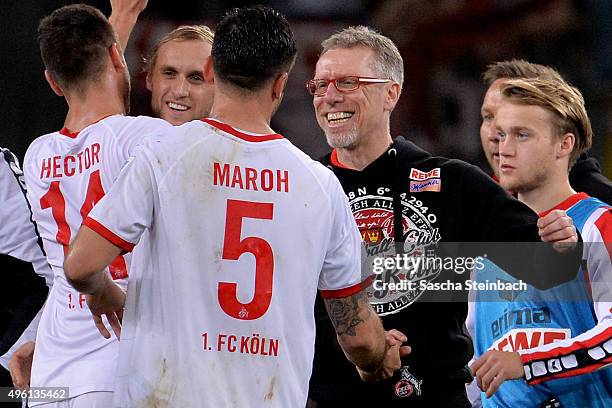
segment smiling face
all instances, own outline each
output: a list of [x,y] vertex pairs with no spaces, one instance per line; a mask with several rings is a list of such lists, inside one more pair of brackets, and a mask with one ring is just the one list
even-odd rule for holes
[[[321,96],[313,96],[313,103],[318,124],[325,133],[328,144],[333,148],[355,149],[362,143],[364,138],[371,137],[388,133],[389,119],[389,103],[385,101],[390,84],[361,84],[359,88],[353,91],[345,93],[339,92],[334,85],[330,84],[325,94]],[[315,79],[334,79],[351,76],[380,78],[380,74],[371,67],[374,56],[374,51],[364,47],[334,48],[324,53],[316,63]]]
[[480,128],[480,138],[484,154],[495,176],[499,178],[499,143],[494,123],[495,118],[501,102],[502,98],[500,90],[500,85],[504,79],[498,79],[493,82],[486,92],[481,108],[481,116],[482,122]]
[[147,88],[152,92],[151,99],[151,106],[155,115],[175,125],[179,125],[195,119],[201,119],[209,115],[213,100],[213,85],[204,81],[203,71],[206,58],[210,56],[211,50],[211,44],[205,41],[193,40],[172,40],[160,46],[156,56],[155,62],[147,76]]
[[537,189],[547,182],[551,175],[555,173],[557,166],[567,166],[567,162],[559,163],[557,155],[559,139],[556,135],[552,122],[553,118],[551,113],[539,106],[515,104],[504,100],[499,107],[495,121],[497,132],[499,137],[500,167],[500,184],[504,189],[519,193],[525,193]]

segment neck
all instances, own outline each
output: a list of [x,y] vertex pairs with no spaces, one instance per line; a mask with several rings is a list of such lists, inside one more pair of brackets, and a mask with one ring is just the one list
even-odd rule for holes
[[270,123],[273,112],[271,104],[263,102],[264,98],[259,98],[254,95],[247,97],[243,95],[229,94],[215,90],[215,95],[210,117],[217,119],[232,126],[252,133],[267,134],[274,133],[274,130],[270,127]]
[[362,170],[379,157],[386,151],[389,146],[393,142],[389,131],[381,133],[379,137],[366,137],[354,148],[337,148],[338,160],[347,167],[357,170]]
[[536,188],[529,191],[518,193],[518,199],[527,205],[536,213],[540,213],[551,209],[577,192],[571,187],[567,175],[561,180],[555,181],[550,179],[541,184]]
[[124,102],[116,93],[100,87],[94,88],[90,87],[84,94],[68,93],[65,95],[69,108],[64,124],[66,128],[73,132],[77,132],[104,117],[120,114],[122,115],[126,114]]

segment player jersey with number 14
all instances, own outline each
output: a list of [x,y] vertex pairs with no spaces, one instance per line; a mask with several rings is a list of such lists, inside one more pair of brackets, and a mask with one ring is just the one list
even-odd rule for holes
[[[83,295],[74,290],[67,282],[63,270],[64,257],[70,243],[74,238],[80,226],[95,204],[104,196],[133,152],[136,145],[149,136],[160,134],[173,127],[161,120],[144,117],[133,118],[117,115],[104,118],[80,131],[73,133],[66,129],[39,137],[29,147],[24,160],[24,175],[28,188],[27,197],[54,275],[54,283],[42,315],[38,331],[31,383],[32,387],[70,387],[70,397],[93,391],[112,391],[118,346],[116,339],[106,340],[99,333],[93,323]],[[111,276],[125,288],[128,273],[129,257],[120,256],[115,259],[109,268]]]

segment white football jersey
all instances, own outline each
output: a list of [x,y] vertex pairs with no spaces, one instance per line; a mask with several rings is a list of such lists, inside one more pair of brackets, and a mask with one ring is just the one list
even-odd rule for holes
[[317,287],[325,297],[343,297],[359,292],[363,286],[360,261],[361,238],[339,182],[328,169],[308,157],[280,135],[260,135],[241,131],[209,118],[177,127],[169,139],[146,142],[124,169],[112,189],[83,223],[128,252],[138,243],[134,251],[121,338],[115,405],[128,408],[156,406],[183,407],[305,407],[314,350],[315,328],[313,310]]
[[[29,147],[24,160],[24,173],[34,220],[37,224],[49,262],[54,273],[54,282],[42,315],[38,332],[31,381],[32,387],[69,387],[70,397],[93,391],[112,391],[118,348],[117,339],[104,339],[95,327],[84,297],[67,283],[63,270],[64,256],[68,247],[89,212],[108,190],[138,143],[148,136],[160,134],[173,127],[163,120],[145,117],[128,117],[117,115],[103,119],[74,134],[66,129],[42,136],[34,141]],[[118,257],[109,268],[112,277],[125,288],[129,261],[128,257]]]

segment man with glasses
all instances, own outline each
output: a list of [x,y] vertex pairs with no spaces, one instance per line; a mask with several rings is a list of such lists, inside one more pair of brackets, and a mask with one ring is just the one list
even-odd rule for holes
[[[479,169],[461,161],[435,157],[400,136],[392,140],[390,132],[390,116],[399,98],[403,83],[403,60],[394,42],[366,27],[349,27],[322,42],[322,51],[316,66],[315,79],[307,82],[307,90],[312,94],[316,117],[333,151],[322,160],[338,177],[348,198],[368,253],[378,257],[392,255],[393,247],[404,253],[412,245],[434,244],[441,241],[466,242],[540,241],[538,229],[543,241],[576,240],[575,229],[563,211],[556,211],[541,219],[527,207],[514,199]],[[382,317],[384,326],[397,328],[407,335],[412,352],[402,359],[402,367],[391,379],[372,385],[361,382],[350,364],[345,364],[331,323],[319,298],[316,306],[317,332],[313,372],[309,397],[320,407],[352,406],[469,407],[464,384],[472,379],[466,365],[474,351],[464,325],[467,309],[466,298],[457,303],[415,302],[432,296],[418,289],[419,281],[410,279],[418,286],[386,291],[377,289],[377,283],[367,290],[373,309]],[[576,274],[576,256],[567,272],[553,277],[542,274],[530,277],[527,265],[532,254],[523,254],[523,258],[516,257],[513,265],[504,265],[521,279],[540,287],[547,287]],[[377,276],[378,283],[384,279],[399,282],[408,278],[390,270]]]

